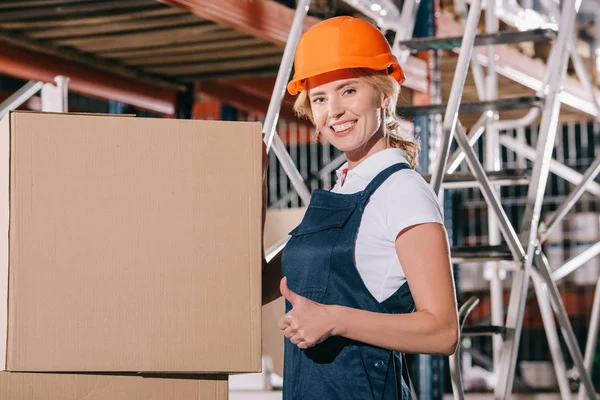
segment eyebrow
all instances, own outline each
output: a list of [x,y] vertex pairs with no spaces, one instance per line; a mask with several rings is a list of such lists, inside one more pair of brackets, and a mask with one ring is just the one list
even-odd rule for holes
[[[337,86],[335,89],[337,91],[347,86],[358,83],[358,80],[350,80],[352,81],[348,81]],[[320,91],[318,92],[311,93],[310,92],[309,97],[317,96],[326,94],[324,93],[326,92]]]

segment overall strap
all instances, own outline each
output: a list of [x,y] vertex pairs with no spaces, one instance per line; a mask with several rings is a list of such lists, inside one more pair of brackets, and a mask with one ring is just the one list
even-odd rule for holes
[[364,191],[365,196],[365,200],[368,200],[373,193],[393,174],[398,171],[405,169],[411,169],[410,165],[406,163],[397,163],[387,168],[382,171],[376,176],[373,179],[368,185]]

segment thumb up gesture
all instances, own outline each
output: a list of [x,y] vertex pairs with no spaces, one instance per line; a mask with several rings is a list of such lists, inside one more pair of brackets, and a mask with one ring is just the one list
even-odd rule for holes
[[332,335],[335,328],[333,306],[323,305],[297,294],[289,289],[287,283],[287,278],[283,277],[280,283],[280,291],[284,298],[291,304],[292,308],[287,314],[282,317],[279,323],[279,327],[283,332],[285,337],[300,348],[305,349],[312,347],[322,342]]

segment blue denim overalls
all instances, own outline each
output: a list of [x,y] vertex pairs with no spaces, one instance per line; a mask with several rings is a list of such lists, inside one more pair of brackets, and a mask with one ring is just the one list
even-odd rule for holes
[[[414,301],[406,283],[390,297],[381,303],[375,299],[364,284],[355,266],[355,244],[359,227],[364,210],[371,196],[384,181],[395,172],[411,167],[403,162],[391,166],[379,173],[369,184],[364,191],[352,194],[341,194],[320,190],[314,191],[303,220],[290,234],[291,238],[285,248],[282,258],[282,274],[288,278],[288,287],[296,293],[319,303],[340,305],[380,313],[407,313],[415,311]],[[402,354],[338,336],[334,336],[310,349],[302,350],[285,338],[285,348],[283,400],[359,399],[364,400],[407,400],[411,398],[409,389],[403,376]],[[286,312],[291,311],[291,305],[286,300]]]

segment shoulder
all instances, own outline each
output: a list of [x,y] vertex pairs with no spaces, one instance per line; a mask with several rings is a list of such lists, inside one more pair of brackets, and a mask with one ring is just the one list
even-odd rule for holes
[[392,175],[384,182],[380,188],[381,192],[381,200],[383,201],[387,224],[391,235],[394,237],[403,230],[410,226],[425,223],[436,223],[443,224],[443,212],[439,200],[429,185],[425,180],[417,171],[410,169],[398,171]]
[[397,199],[400,197],[406,198],[408,200],[416,200],[424,198],[430,199],[434,199],[436,203],[439,203],[433,191],[430,186],[421,175],[421,174],[412,169],[406,169],[395,172],[381,185],[380,189],[385,192],[386,196],[390,199]]

